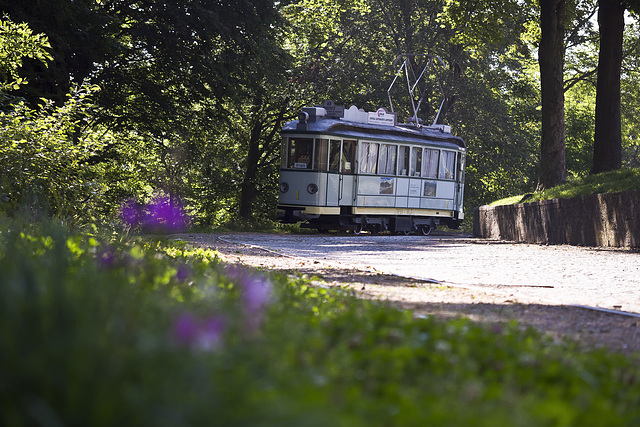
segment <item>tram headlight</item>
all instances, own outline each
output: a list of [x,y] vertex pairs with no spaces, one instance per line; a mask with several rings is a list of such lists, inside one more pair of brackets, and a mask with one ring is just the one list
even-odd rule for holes
[[307,191],[311,194],[316,194],[318,191],[318,186],[314,183],[312,183],[307,186]]
[[283,183],[280,183],[280,191],[281,193],[285,193],[288,192],[289,188],[289,184],[285,182],[281,182]]

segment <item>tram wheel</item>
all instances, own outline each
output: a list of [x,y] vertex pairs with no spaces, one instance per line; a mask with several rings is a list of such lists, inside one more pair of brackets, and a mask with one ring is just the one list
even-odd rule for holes
[[361,224],[357,224],[355,229],[354,230],[354,234],[359,235],[361,234],[364,228],[365,227]]
[[426,226],[422,226],[421,228],[422,234],[426,236],[430,234],[434,227],[428,225]]

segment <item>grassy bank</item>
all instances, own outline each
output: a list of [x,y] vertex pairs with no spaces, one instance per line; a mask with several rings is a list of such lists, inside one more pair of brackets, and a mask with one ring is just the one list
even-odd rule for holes
[[619,192],[640,189],[640,169],[622,169],[620,170],[587,176],[581,178],[571,179],[566,183],[547,190],[526,195],[525,194],[517,195],[496,201],[489,205],[493,206],[506,205],[520,203],[525,203],[558,198],[568,198],[592,194],[602,193]]
[[640,373],[635,359],[602,351],[582,352],[573,343],[554,344],[533,331],[510,325],[487,329],[461,319],[446,322],[423,318],[336,290],[313,287],[308,280],[223,265],[212,251],[191,248],[179,241],[152,241],[94,234],[71,235],[54,226],[28,228],[9,225],[0,235],[0,425],[157,426],[239,425],[368,426],[376,425],[483,426],[637,425],[640,420]]

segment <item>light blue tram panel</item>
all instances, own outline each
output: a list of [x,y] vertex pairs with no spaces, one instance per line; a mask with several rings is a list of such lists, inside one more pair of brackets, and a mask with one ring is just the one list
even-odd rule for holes
[[353,106],[347,110],[329,102],[320,107],[304,107],[297,120],[289,122],[283,127],[278,215],[282,222],[302,222],[304,226],[316,228],[320,230],[336,229],[402,232],[406,233],[421,231],[426,234],[440,224],[456,229],[464,218],[463,209],[464,168],[466,149],[463,140],[451,134],[449,127],[444,125],[426,126],[411,124],[397,124],[395,115],[383,109],[368,113]]

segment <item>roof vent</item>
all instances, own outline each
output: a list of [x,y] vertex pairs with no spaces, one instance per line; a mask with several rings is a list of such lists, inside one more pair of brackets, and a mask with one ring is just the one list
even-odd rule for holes
[[300,115],[299,116],[299,120],[306,114],[305,120],[303,121],[313,123],[319,120],[327,115],[325,108],[321,107],[303,107]]

